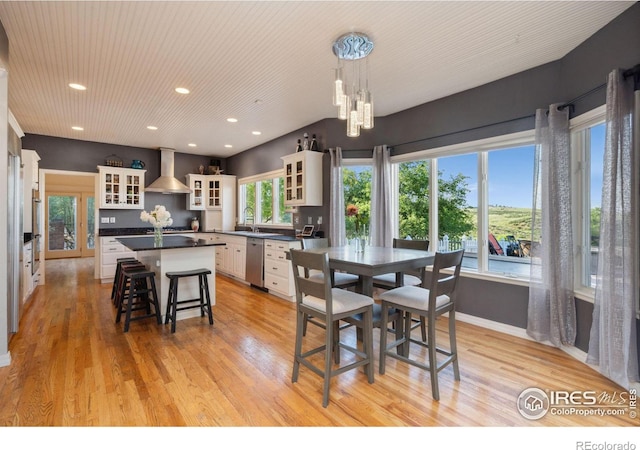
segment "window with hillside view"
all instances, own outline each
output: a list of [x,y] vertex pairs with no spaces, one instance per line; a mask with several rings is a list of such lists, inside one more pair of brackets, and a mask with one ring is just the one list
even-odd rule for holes
[[488,271],[520,276],[530,276],[529,252],[532,246],[538,245],[540,238],[535,236],[532,240],[532,219],[534,158],[535,145],[489,151],[487,169],[489,248]]

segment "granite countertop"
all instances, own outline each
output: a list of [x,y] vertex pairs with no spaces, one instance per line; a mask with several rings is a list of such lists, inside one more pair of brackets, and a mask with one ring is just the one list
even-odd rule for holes
[[267,239],[273,240],[290,241],[294,241],[298,239],[295,236],[269,232],[262,232],[240,231],[232,231],[215,231],[215,233],[222,234],[226,234],[234,236],[238,236],[250,238]]
[[[139,227],[137,228],[101,228],[97,231],[99,236],[124,236],[147,235],[152,235],[155,230],[151,227]],[[169,234],[180,233],[178,234],[194,233],[192,229],[187,227],[168,227],[163,229],[163,234]]]
[[126,247],[133,251],[140,251],[187,248],[200,247],[207,247],[225,245],[224,243],[218,243],[203,239],[199,239],[183,236],[164,235],[161,245],[155,245],[155,238],[152,236],[128,237],[118,238],[117,240]]

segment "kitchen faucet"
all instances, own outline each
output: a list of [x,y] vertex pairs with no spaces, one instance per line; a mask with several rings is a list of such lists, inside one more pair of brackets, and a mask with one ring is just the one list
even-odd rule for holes
[[255,213],[252,207],[246,206],[243,212],[244,220],[244,225],[247,226],[247,212],[251,211],[251,221],[252,219],[251,230],[253,232],[255,232],[256,228],[255,227]]

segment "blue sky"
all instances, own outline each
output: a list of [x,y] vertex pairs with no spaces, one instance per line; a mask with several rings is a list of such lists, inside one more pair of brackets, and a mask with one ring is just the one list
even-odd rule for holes
[[[533,191],[533,169],[534,145],[512,149],[498,150],[489,152],[489,185],[489,204],[496,205],[531,208]],[[470,206],[477,207],[477,154],[467,154],[456,156],[440,158],[437,165],[445,178],[460,173],[469,177],[467,180],[470,191],[467,196],[467,201]],[[603,161],[605,130],[604,124],[591,128],[591,206],[600,206],[601,200]]]

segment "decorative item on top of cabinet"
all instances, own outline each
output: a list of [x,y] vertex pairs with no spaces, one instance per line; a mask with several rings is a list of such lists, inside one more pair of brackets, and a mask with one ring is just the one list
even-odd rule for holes
[[286,206],[322,206],[322,197],[323,191],[322,184],[323,152],[302,151],[281,158],[284,163],[285,175],[284,179],[285,197],[284,201]]
[[100,166],[98,166],[99,173],[98,182],[98,190],[100,197],[100,209],[144,209],[144,201],[145,170]]

